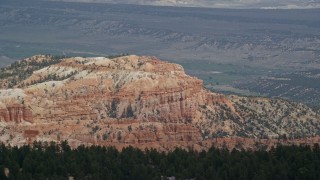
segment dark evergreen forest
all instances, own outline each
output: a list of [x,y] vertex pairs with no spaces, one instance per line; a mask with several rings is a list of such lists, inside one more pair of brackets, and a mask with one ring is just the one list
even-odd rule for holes
[[113,147],[109,147],[93,146],[89,147],[81,146],[72,150],[66,141],[60,144],[35,142],[32,146],[10,147],[0,144],[0,179],[67,179],[72,176],[75,179],[164,179],[167,177],[174,177],[178,179],[255,179],[259,180],[270,179],[277,179],[281,180],[290,179],[320,179],[320,149],[318,144],[312,146],[278,146],[267,151],[232,150],[211,148],[207,151],[195,152],[197,151],[177,149],[171,152],[159,152],[153,149],[143,151],[130,147],[125,148],[120,152]]

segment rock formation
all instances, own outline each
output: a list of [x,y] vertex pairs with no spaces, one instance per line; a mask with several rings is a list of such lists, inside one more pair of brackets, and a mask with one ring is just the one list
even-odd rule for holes
[[29,122],[33,122],[33,119],[31,110],[19,104],[13,104],[15,105],[8,106],[4,109],[0,109],[0,121],[10,122],[14,122],[19,123],[23,121]]
[[[182,66],[176,64],[165,62],[153,57],[137,56],[132,55],[110,59],[102,57],[96,58],[83,58],[79,57],[67,58],[57,60],[49,56],[36,56],[15,64],[22,69],[35,69],[29,76],[22,78],[18,75],[1,80],[0,87],[6,87],[9,79],[14,80],[13,89],[6,89],[0,90],[0,116],[1,126],[6,133],[0,134],[0,139],[16,144],[28,142],[22,132],[38,132],[35,136],[42,141],[55,141],[66,140],[75,145],[86,143],[106,145],[129,145],[144,144],[161,149],[167,149],[176,145],[184,147],[192,146],[200,142],[223,137],[249,137],[253,138],[272,137],[278,137],[284,134],[288,135],[311,136],[318,135],[320,127],[318,115],[306,106],[281,100],[272,100],[265,98],[255,98],[232,96],[227,96],[217,93],[209,92],[203,88],[202,81],[194,77],[186,75]],[[38,68],[34,68],[32,64],[37,64]],[[8,67],[5,71],[13,71]],[[10,137],[5,134],[12,133]]]

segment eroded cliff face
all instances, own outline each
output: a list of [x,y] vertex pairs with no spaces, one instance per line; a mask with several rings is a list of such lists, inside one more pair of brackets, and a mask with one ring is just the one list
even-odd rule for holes
[[[48,121],[68,120],[98,120],[114,118],[115,119],[136,119],[142,121],[149,121],[173,123],[190,123],[197,115],[197,110],[198,106],[207,104],[211,101],[215,101],[215,97],[208,98],[214,96],[221,99],[222,95],[209,93],[202,88],[202,81],[193,77],[186,75],[183,69],[180,65],[163,62],[157,59],[149,57],[128,56],[111,60],[104,58],[94,58],[90,59],[78,58],[65,59],[60,63],[38,71],[20,84],[33,84],[48,78],[63,79],[60,81],[53,81],[32,85],[25,88],[25,92],[26,96],[25,100],[33,110],[35,122],[40,122],[44,119]],[[68,74],[72,74],[72,77],[64,79]]]
[[[239,104],[243,99],[236,96],[227,97],[221,94],[209,92],[203,88],[202,81],[196,78],[185,74],[182,66],[162,61],[154,57],[126,56],[112,59],[104,58],[85,58],[77,57],[58,60],[54,64],[46,61],[47,56],[36,56],[25,60],[25,64],[41,63],[45,62],[51,65],[35,71],[29,76],[18,81],[12,89],[0,90],[0,123],[4,133],[0,134],[1,140],[15,144],[31,142],[23,132],[35,131],[39,133],[31,137],[43,141],[54,141],[67,140],[76,146],[83,143],[107,145],[132,145],[143,144],[165,150],[176,145],[187,147],[205,141],[219,137],[241,136],[250,137],[257,137],[261,135],[277,135],[281,132],[286,132],[286,128],[277,129],[261,126],[252,126],[255,118],[259,119],[253,102],[245,104]],[[306,107],[301,108],[307,112],[301,116],[313,122],[318,123],[319,119],[316,114]],[[286,111],[279,111],[278,116],[285,115]],[[270,118],[267,113],[263,113],[265,119]],[[316,132],[320,126],[311,130]],[[268,99],[264,99],[265,103],[268,104]],[[291,113],[290,118],[295,118]],[[255,127],[263,129],[259,131]],[[288,133],[292,128],[288,127]]]
[[23,122],[23,121],[32,123],[33,122],[32,111],[29,109],[19,104],[15,104],[11,105],[6,106],[8,107],[2,108],[0,110],[0,121],[8,122],[12,122],[19,123]]

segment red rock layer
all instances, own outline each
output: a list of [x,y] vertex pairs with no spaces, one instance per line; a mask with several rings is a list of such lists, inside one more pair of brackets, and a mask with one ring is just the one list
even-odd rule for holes
[[9,106],[5,109],[0,109],[0,121],[10,122],[14,122],[18,123],[23,121],[32,122],[33,122],[32,111],[27,108],[20,105],[11,105],[13,106]]

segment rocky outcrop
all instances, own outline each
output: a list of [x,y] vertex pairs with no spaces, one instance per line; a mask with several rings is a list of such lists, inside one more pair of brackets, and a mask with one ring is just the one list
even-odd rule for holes
[[[111,60],[104,58],[77,58],[65,59],[60,63],[36,72],[22,83],[27,84],[32,84],[31,81],[36,81],[47,78],[48,76],[61,78],[68,73],[73,74],[72,78],[67,79],[59,82],[47,82],[25,88],[27,94],[38,98],[31,99],[30,106],[36,110],[40,107],[47,107],[34,115],[35,122],[44,119],[53,121],[60,120],[94,119],[98,120],[110,118],[118,119],[131,118],[145,121],[168,122],[174,123],[183,122],[191,122],[196,116],[197,109],[200,104],[204,104],[208,101],[215,101],[213,93],[211,98],[208,98],[208,92],[202,89],[202,81],[196,78],[186,75],[183,69],[180,65],[164,62],[152,57],[148,57],[129,56]],[[221,99],[223,95],[217,95],[216,98]]]
[[0,109],[0,121],[9,122],[14,122],[19,123],[24,121],[29,122],[33,122],[32,111],[29,109],[18,104],[13,105],[9,106],[4,109]]
[[[74,145],[84,144],[115,145],[132,145],[144,147],[144,145],[164,150],[170,149],[176,145],[186,147],[207,147],[203,142],[213,141],[222,137],[277,138],[286,135],[316,136],[320,133],[320,120],[318,115],[309,108],[305,106],[280,100],[272,100],[265,98],[259,98],[241,97],[232,95],[226,96],[222,94],[210,92],[204,89],[201,80],[185,74],[181,65],[165,62],[153,57],[135,56],[127,56],[110,59],[102,57],[98,58],[84,58],[76,57],[57,60],[53,63],[47,62],[43,56],[41,61],[51,64],[36,71],[15,85],[14,89],[0,90],[0,121],[9,122],[17,122],[13,125],[8,124],[11,128],[3,130],[0,135],[0,140],[18,143],[28,142],[32,140],[51,141],[67,140]],[[33,123],[19,123],[24,121]],[[25,141],[20,139],[25,137]]]

